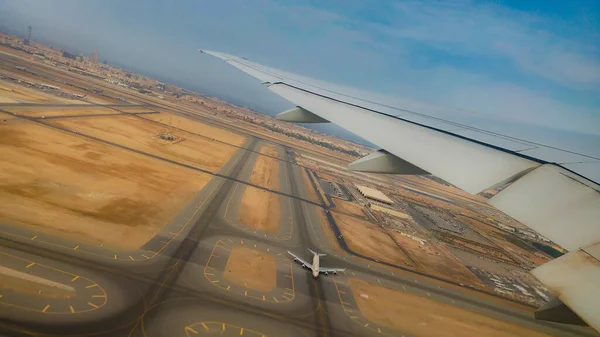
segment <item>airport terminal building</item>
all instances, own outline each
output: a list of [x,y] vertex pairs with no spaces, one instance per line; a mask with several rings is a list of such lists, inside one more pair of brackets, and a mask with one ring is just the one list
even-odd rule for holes
[[360,185],[354,185],[357,189],[366,199],[370,200],[389,205],[393,205],[394,203],[392,200],[379,190]]

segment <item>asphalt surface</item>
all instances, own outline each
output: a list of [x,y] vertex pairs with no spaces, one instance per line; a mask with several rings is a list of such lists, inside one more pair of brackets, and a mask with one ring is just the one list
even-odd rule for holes
[[[208,334],[239,336],[398,336],[405,334],[370,322],[360,314],[348,285],[348,278],[356,278],[414,294],[558,336],[598,336],[594,332],[585,329],[536,321],[530,312],[473,294],[457,291],[439,282],[430,282],[416,274],[400,270],[396,273],[359,258],[340,240],[347,253],[339,255],[332,250],[320,225],[318,214],[325,209],[321,203],[311,201],[308,191],[300,173],[304,168],[294,164],[292,149],[278,146],[280,165],[280,190],[275,190],[249,183],[249,178],[263,144],[273,144],[271,140],[251,136],[218,172],[212,172],[85,135],[78,135],[181,166],[211,174],[213,178],[164,228],[158,235],[138,250],[129,252],[116,252],[101,246],[72,241],[0,223],[0,259],[2,265],[72,287],[78,295],[68,298],[49,297],[45,294],[26,294],[4,291],[0,295],[0,332],[6,335],[29,335],[160,336],[190,336]],[[246,247],[274,257],[277,269],[276,287],[269,291],[260,291],[228,280],[225,276],[228,255],[234,247]],[[238,222],[237,211],[244,191],[249,185],[280,196],[282,220],[279,233],[270,234],[253,230]],[[315,281],[309,273],[287,257],[286,250],[309,257],[306,247],[328,253],[321,261],[322,266],[347,267],[346,274],[321,276]],[[33,122],[51,126],[38,118],[18,116]],[[329,215],[330,225],[336,230],[334,219]]]
[[[333,252],[322,232],[317,213],[324,210],[318,203],[309,202],[308,192],[301,175],[301,167],[291,164],[290,149],[279,147],[281,190],[262,189],[281,196],[282,220],[280,232],[268,235],[248,228],[237,222],[237,211],[244,189],[251,186],[248,182],[263,141],[250,138],[231,158],[193,200],[154,238],[136,252],[113,252],[103,247],[88,245],[4,225],[0,227],[2,264],[18,270],[28,271],[77,289],[77,297],[70,299],[45,298],[41,296],[12,293],[0,298],[1,322],[7,333],[26,332],[60,335],[153,336],[188,336],[206,333],[295,336],[350,336],[381,335],[394,336],[402,333],[372,323],[365,328],[366,319],[360,315],[347,284],[348,278],[355,277],[475,311],[538,330],[564,335],[587,335],[576,329],[535,321],[530,313],[473,295],[464,294],[413,277],[407,273],[395,273],[357,259],[352,254],[338,255]],[[223,277],[228,252],[240,245],[277,257],[277,288],[268,292],[261,292],[228,281]],[[346,275],[324,276],[314,280],[309,273],[287,257],[286,250],[308,255],[305,248],[315,248],[328,253],[322,260],[322,266],[348,267]]]

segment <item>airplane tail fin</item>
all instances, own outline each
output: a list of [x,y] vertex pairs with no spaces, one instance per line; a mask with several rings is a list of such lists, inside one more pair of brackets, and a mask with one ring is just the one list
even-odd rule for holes
[[313,255],[317,255],[321,257],[325,256],[328,254],[319,253],[318,251],[316,252],[312,250],[309,248],[308,247],[309,253],[310,251]]

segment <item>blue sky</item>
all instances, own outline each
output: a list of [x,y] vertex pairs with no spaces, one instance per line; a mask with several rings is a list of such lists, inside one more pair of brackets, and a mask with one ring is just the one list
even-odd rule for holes
[[245,57],[259,63],[316,78],[394,97],[401,97],[468,111],[492,118],[596,135],[600,135],[600,1],[583,1],[378,1],[252,1],[232,0],[210,1],[62,1],[0,0],[0,28],[24,33],[28,24],[32,25],[34,38],[73,50],[88,53],[98,49],[101,58],[122,66],[272,114],[287,108],[290,104],[270,93],[254,80],[216,60],[198,55],[197,48],[211,49]]

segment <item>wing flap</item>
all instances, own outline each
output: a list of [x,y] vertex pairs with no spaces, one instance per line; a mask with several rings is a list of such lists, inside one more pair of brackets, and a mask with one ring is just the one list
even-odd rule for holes
[[592,183],[586,184],[582,182],[570,172],[555,165],[548,164],[537,168],[522,177],[491,198],[489,203],[505,213],[565,248],[569,250],[574,250],[600,241],[600,230],[599,226],[600,212],[600,193],[596,190],[598,186]]
[[600,243],[600,185],[592,181],[600,179],[600,158],[590,153],[579,153],[565,147],[517,138],[457,123],[409,110],[370,101],[341,93],[320,84],[314,85],[294,75],[261,66],[229,55],[215,55],[264,82],[269,82],[269,89],[296,105],[345,129],[382,148],[398,158],[447,181],[474,195],[489,188],[503,189],[489,201],[492,205],[572,252],[536,269],[533,274],[558,294],[563,302],[573,309],[594,328],[600,329],[600,321],[595,313],[600,312],[600,291],[598,287],[600,275],[600,248],[594,248],[594,253],[581,248]]
[[567,305],[592,327],[600,332],[600,322],[598,318],[598,313],[600,313],[600,303],[597,299],[597,296],[600,292],[600,262],[598,259],[600,256],[594,257],[589,251],[595,251],[600,250],[600,243],[583,250],[574,251],[534,269],[531,273],[538,279],[555,294],[556,294],[561,301]]
[[270,85],[269,89],[290,101],[319,116],[346,129],[379,146],[398,157],[443,179],[470,193],[475,194],[540,164],[533,161],[473,142],[466,141],[453,135],[438,131],[393,117],[376,113],[326,97],[317,95],[282,83]]

